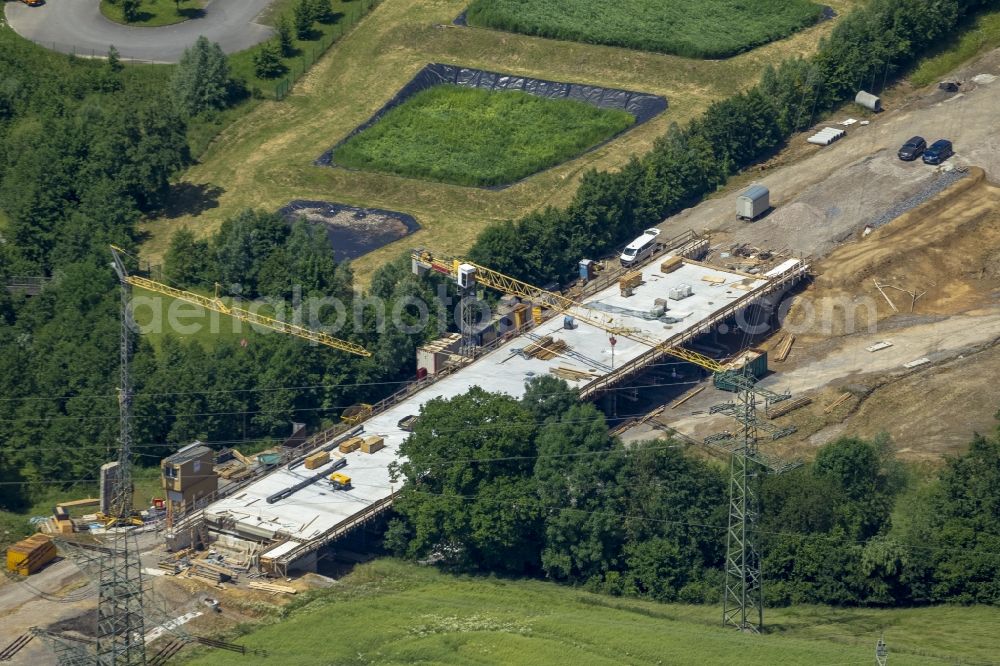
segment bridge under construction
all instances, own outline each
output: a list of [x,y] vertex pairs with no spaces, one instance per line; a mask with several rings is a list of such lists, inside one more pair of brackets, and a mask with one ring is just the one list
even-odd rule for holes
[[[366,406],[349,422],[311,436],[271,472],[225,487],[206,504],[179,517],[167,532],[168,543],[179,549],[198,537],[243,553],[249,562],[264,571],[281,576],[296,568],[312,568],[319,550],[389,509],[399,486],[391,481],[389,469],[422,406],[432,399],[459,396],[475,386],[520,398],[530,378],[546,375],[561,377],[585,398],[594,398],[636,376],[668,354],[688,358],[674,352],[740,315],[751,305],[773,302],[809,272],[805,261],[791,258],[753,275],[697,262],[707,243],[698,239],[668,248],[651,262],[614,280],[595,281],[571,308],[540,297],[543,307],[518,304],[508,314],[510,329],[490,340],[478,340],[470,352],[457,334],[421,349],[419,379],[375,406]],[[335,487],[326,479],[335,468],[350,476],[350,487]],[[380,442],[366,451],[349,443],[367,437]],[[431,263],[415,260],[415,269],[434,268]]]

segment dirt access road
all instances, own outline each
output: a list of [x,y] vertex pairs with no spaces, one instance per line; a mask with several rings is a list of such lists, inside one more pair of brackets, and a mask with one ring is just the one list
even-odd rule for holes
[[6,20],[17,33],[47,48],[65,53],[104,56],[113,44],[124,58],[167,63],[178,62],[184,50],[203,35],[211,41],[219,43],[224,52],[230,53],[246,49],[269,38],[274,32],[272,28],[256,23],[255,19],[274,0],[211,0],[205,7],[203,16],[176,24],[159,27],[138,27],[122,25],[109,20],[102,15],[99,8],[100,0],[47,0],[43,5],[31,7],[21,2],[5,2]]
[[[774,364],[765,385],[812,397],[815,403],[780,420],[800,428],[797,434],[768,447],[776,453],[809,457],[816,447],[842,434],[872,435],[888,431],[902,457],[927,461],[963,449],[974,431],[985,432],[995,427],[996,399],[990,381],[1000,370],[1000,190],[988,183],[1000,181],[1000,143],[994,133],[1000,119],[1000,77],[1000,53],[997,49],[955,73],[964,84],[958,95],[927,88],[900,102],[898,108],[873,117],[871,126],[853,128],[847,138],[827,148],[808,146],[801,135],[757,181],[771,188],[775,212],[753,224],[734,221],[734,189],[664,222],[669,234],[681,227],[711,232],[715,255],[738,243],[810,256],[818,278],[796,301],[787,323],[798,337],[787,362]],[[901,163],[895,156],[896,147],[913,134],[954,139],[957,165],[980,165],[985,173],[968,176],[927,204],[905,212],[941,175],[921,162]],[[708,414],[709,407],[733,396],[708,388],[675,410],[665,409],[661,421],[696,439],[731,426],[730,421]],[[862,241],[861,230],[889,210],[904,214]],[[661,435],[653,426],[642,426],[625,433],[626,441]],[[874,279],[897,288],[884,288],[899,312],[894,311],[875,286]],[[851,398],[828,414],[824,408],[847,391]],[[892,342],[892,347],[871,354],[865,348],[879,341]],[[907,370],[903,364],[926,356],[928,364]],[[811,307],[814,317],[804,326],[803,311]],[[912,297],[899,289],[924,294],[911,306]]]
[[[753,181],[769,187],[774,211],[762,220],[749,224],[735,220],[735,188],[664,221],[660,226],[669,235],[687,229],[712,232],[714,243],[725,245],[738,242],[819,257],[825,255],[888,210],[927,187],[938,175],[937,170],[920,162],[899,162],[895,153],[904,141],[915,134],[924,136],[929,143],[938,138],[951,138],[957,155],[948,161],[953,164],[982,166],[991,181],[1000,183],[1000,138],[995,131],[1000,122],[1000,79],[977,84],[975,76],[1000,77],[1000,50],[995,50],[955,72],[952,77],[962,81],[960,93],[948,94],[933,87],[918,91],[894,109],[891,93],[886,102],[888,110],[876,116],[867,116],[857,107],[832,120],[869,118],[871,125],[847,127],[848,136],[826,148],[806,144],[807,132],[795,137],[788,148],[774,162],[783,166],[763,172]],[[817,128],[836,124],[823,122]]]
[[[87,582],[77,567],[70,561],[65,559],[52,564],[37,574],[15,582],[7,580],[0,584],[0,648],[4,647],[14,639],[35,626],[42,627],[78,616],[94,608],[97,597],[95,586]],[[42,641],[34,639],[7,664],[48,664],[53,662],[53,655]]]

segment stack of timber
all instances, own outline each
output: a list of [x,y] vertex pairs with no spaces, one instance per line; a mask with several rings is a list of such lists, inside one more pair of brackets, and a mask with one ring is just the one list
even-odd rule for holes
[[550,373],[562,379],[569,381],[578,381],[595,379],[601,375],[588,371],[583,371],[565,366],[559,366],[554,368],[550,368]]
[[320,451],[306,457],[304,463],[305,468],[311,470],[317,469],[329,463],[330,459],[330,455],[328,451]]
[[795,340],[795,336],[791,334],[786,334],[779,343],[776,348],[774,358],[775,361],[784,361],[788,356]]
[[680,268],[683,263],[683,257],[679,256],[674,256],[668,258],[661,262],[660,267],[660,271],[665,274],[673,272]]
[[179,561],[172,560],[162,560],[158,562],[157,567],[168,575],[177,575],[183,568]]
[[549,360],[558,355],[568,347],[565,341],[553,339],[551,336],[544,336],[526,346],[523,350],[523,354],[529,358],[536,358],[542,360]]
[[340,453],[345,454],[358,450],[361,446],[364,440],[360,437],[353,437],[346,440],[340,444],[338,449]]
[[6,565],[9,572],[23,576],[27,576],[36,572],[55,558],[57,553],[56,548],[50,537],[43,534],[35,534],[8,547]]
[[767,407],[767,417],[770,419],[775,419],[791,412],[812,402],[812,398],[803,396],[783,401],[772,407]]
[[360,448],[363,453],[370,454],[374,453],[384,448],[384,438],[380,436],[374,436],[365,437],[360,446]]
[[624,296],[630,296],[635,288],[641,284],[642,280],[642,275],[641,271],[634,271],[625,274],[619,281],[620,293]]
[[294,594],[297,592],[295,588],[288,586],[264,582],[255,582],[257,581],[248,583],[249,588],[273,593]]
[[216,584],[226,582],[237,580],[238,576],[235,572],[225,567],[202,560],[194,560],[189,571],[188,575]]

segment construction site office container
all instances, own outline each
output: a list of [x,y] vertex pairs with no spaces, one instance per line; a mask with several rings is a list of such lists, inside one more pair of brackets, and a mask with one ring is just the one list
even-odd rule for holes
[[752,185],[737,196],[736,205],[736,214],[738,218],[746,220],[753,220],[764,214],[770,208],[768,188],[761,185]]

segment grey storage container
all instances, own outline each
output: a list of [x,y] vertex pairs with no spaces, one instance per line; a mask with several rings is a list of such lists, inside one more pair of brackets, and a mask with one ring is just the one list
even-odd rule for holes
[[746,220],[753,220],[761,216],[770,209],[769,194],[769,189],[761,185],[752,185],[737,196],[736,209],[736,213],[738,218]]

